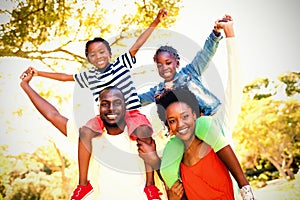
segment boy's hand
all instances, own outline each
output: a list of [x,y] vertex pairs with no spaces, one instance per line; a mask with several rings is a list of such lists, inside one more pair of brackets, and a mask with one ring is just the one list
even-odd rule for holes
[[160,22],[164,19],[163,18],[167,17],[168,13],[166,9],[167,8],[163,8],[161,9],[160,9],[158,13],[157,18]]

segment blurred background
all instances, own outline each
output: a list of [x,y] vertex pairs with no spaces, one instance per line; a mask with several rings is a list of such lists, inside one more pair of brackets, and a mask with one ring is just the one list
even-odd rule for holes
[[[233,16],[243,72],[243,102],[238,121],[233,134],[234,147],[244,170],[254,188],[258,199],[300,199],[299,185],[300,139],[300,61],[297,54],[300,50],[300,40],[298,36],[299,2],[295,0],[284,1],[258,0],[223,1],[219,0],[204,1],[180,0],[145,1],[105,0],[88,1],[52,0],[47,1],[25,0],[13,1],[1,0],[0,11],[0,100],[0,199],[68,199],[70,194],[77,184],[77,146],[68,142],[66,138],[38,113],[20,87],[20,74],[31,65],[39,70],[61,72],[72,74],[82,69],[90,67],[85,58],[84,50],[86,41],[95,37],[102,37],[110,41],[114,58],[131,46],[143,29],[147,28],[156,16],[160,8],[167,8],[169,16],[159,25],[137,56],[144,58],[138,60],[139,67],[133,70],[133,76],[139,92],[160,81],[152,58],[156,48],[164,44],[172,45],[175,39],[180,44],[188,44],[186,49],[177,48],[180,54],[184,56],[181,66],[190,60],[203,44],[213,28],[215,20],[228,13]],[[54,81],[39,77],[34,77],[31,84],[41,95],[52,103],[65,117],[84,112],[86,120],[94,114],[92,110],[87,111],[86,102],[92,104],[91,96],[86,95],[81,99],[75,98],[78,90],[73,83]],[[220,85],[226,85],[226,47],[223,39],[210,66],[203,76],[209,87],[222,99],[223,92],[208,83],[216,76]],[[153,104],[144,109],[149,114],[162,149],[164,144],[164,130],[153,111]]]

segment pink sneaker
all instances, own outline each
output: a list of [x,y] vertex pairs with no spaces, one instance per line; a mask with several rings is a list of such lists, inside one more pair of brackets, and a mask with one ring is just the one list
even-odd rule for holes
[[90,185],[90,181],[88,181],[88,184],[86,186],[78,185],[77,186],[75,190],[74,190],[72,195],[71,200],[82,200],[86,198],[89,194],[93,192],[93,188],[91,184]]
[[159,190],[155,185],[149,185],[151,186],[147,186],[144,188],[144,192],[146,193],[148,200],[161,200],[160,195],[162,195],[162,194]]

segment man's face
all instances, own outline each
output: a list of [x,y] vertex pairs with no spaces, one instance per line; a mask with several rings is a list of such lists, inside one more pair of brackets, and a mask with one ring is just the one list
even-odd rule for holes
[[90,44],[88,48],[88,52],[87,57],[88,55],[88,61],[97,68],[100,69],[104,69],[107,67],[108,67],[110,61],[111,55],[109,51],[103,42],[94,42]]
[[125,100],[124,102],[124,97],[120,90],[113,88],[115,89],[112,89],[106,90],[101,93],[100,94],[99,98],[100,104],[99,113],[100,111],[100,117],[106,127],[118,127],[125,124],[124,117],[126,109]]

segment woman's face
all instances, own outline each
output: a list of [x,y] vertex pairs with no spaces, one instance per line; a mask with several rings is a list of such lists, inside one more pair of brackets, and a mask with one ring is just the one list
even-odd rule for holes
[[88,55],[88,61],[93,65],[99,69],[104,69],[107,67],[108,67],[110,61],[111,55],[109,51],[103,42],[92,42],[88,47],[88,52],[87,57]]
[[180,102],[176,102],[169,105],[166,110],[166,116],[170,131],[183,141],[184,143],[188,143],[192,141],[193,140],[195,136],[194,132],[195,130],[195,126],[196,114],[192,110],[186,103]]
[[172,55],[168,52],[161,52],[157,55],[156,62],[156,63],[159,75],[166,81],[172,81],[174,77],[176,74],[176,68],[178,67],[179,63],[179,61]]

